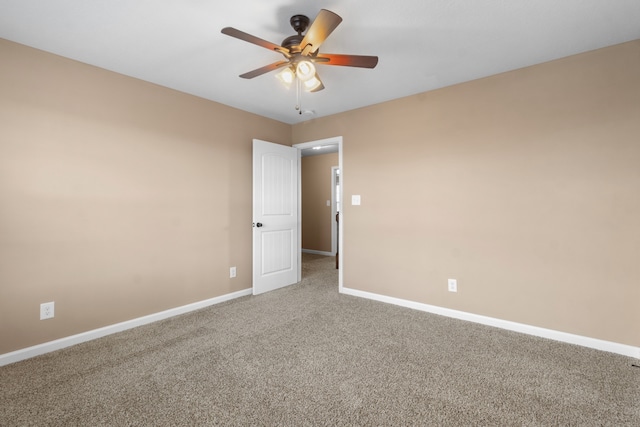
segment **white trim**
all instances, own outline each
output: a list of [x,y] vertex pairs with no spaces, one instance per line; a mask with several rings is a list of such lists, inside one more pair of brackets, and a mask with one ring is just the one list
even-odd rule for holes
[[40,344],[0,355],[0,366],[6,365],[61,349],[85,342],[154,322],[190,312],[231,300],[240,297],[251,295],[252,289],[247,289],[178,307],[123,322]]
[[325,251],[321,251],[309,249],[302,249],[301,251],[304,253],[314,254],[326,256],[335,256],[335,253]]
[[421,311],[481,324],[526,334],[545,338],[618,354],[634,358],[640,359],[640,347],[637,347],[553,330],[538,327],[470,313],[421,303],[343,287],[339,292],[349,295],[396,305]]
[[298,191],[297,200],[297,216],[298,220],[297,227],[297,255],[298,259],[297,270],[297,283],[301,282],[302,278],[302,206],[302,166],[301,162],[302,156],[302,149],[294,145],[292,146],[298,148],[297,153],[297,193]]
[[339,292],[343,289],[344,279],[344,252],[343,248],[344,244],[344,214],[345,210],[344,195],[344,180],[345,176],[344,172],[343,153],[343,136],[337,137],[339,152],[339,162],[338,166],[340,170],[340,191],[339,198],[342,204],[338,225],[338,262],[339,268],[338,272]]
[[331,169],[331,235],[331,251],[335,257],[337,250],[338,245],[337,238],[337,228],[338,223],[336,219],[338,213],[337,208],[336,181],[337,171],[339,174],[340,168],[339,166],[332,166]]

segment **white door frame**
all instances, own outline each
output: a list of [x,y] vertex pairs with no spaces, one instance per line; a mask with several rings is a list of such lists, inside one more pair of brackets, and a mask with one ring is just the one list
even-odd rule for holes
[[338,225],[338,231],[339,283],[339,292],[342,293],[343,289],[343,275],[344,265],[343,258],[344,254],[343,250],[344,208],[344,200],[343,196],[344,182],[343,155],[343,140],[342,136],[338,136],[329,138],[301,143],[292,146],[298,149],[298,240],[298,281],[301,281],[301,268],[302,238],[301,222],[302,218],[301,193],[301,152],[300,150],[320,145],[324,146],[331,145],[338,145],[340,176],[341,181],[340,190],[340,198],[343,202]]
[[340,167],[338,166],[333,166],[331,169],[331,230],[331,251],[334,256],[338,253],[337,248],[337,236],[337,227],[338,223],[336,222],[337,208],[337,202],[336,193],[336,181],[337,171],[339,175]]

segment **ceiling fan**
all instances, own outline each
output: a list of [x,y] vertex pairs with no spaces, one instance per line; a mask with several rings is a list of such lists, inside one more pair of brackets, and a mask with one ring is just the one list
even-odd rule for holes
[[284,83],[290,86],[296,79],[304,89],[310,92],[316,92],[325,88],[313,64],[373,68],[378,64],[378,56],[347,55],[339,54],[321,54],[318,49],[326,39],[343,20],[340,16],[328,10],[322,9],[312,24],[306,15],[293,15],[289,22],[297,34],[284,39],[280,46],[231,27],[226,27],[221,30],[222,33],[280,53],[284,56],[285,60],[278,61],[240,75],[241,78],[250,79],[281,68],[285,68],[276,76]]

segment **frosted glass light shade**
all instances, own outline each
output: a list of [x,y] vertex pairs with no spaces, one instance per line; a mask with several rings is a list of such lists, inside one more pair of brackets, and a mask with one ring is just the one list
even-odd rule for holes
[[310,61],[300,61],[297,65],[296,70],[296,74],[299,79],[303,82],[310,79],[314,77],[316,72],[315,67]]
[[275,76],[286,85],[289,86],[294,81],[295,77],[294,71],[290,68],[286,68],[280,72]]

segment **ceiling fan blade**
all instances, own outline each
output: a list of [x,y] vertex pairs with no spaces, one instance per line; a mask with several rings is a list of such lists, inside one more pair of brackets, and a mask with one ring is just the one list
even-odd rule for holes
[[262,39],[239,30],[232,27],[226,27],[221,30],[221,33],[265,48],[271,50],[281,53],[288,57],[290,57],[289,51],[285,48],[281,46]]
[[313,58],[314,61],[323,65],[346,66],[366,68],[375,68],[378,62],[378,57],[376,56],[350,55],[336,54],[319,54]]
[[317,51],[320,46],[325,40],[342,21],[342,18],[338,15],[323,8],[319,13],[316,18],[307,31],[300,45],[303,55],[311,54]]
[[289,61],[279,61],[265,66],[240,75],[239,77],[247,79],[251,79],[253,78],[269,72],[285,66],[289,64]]

